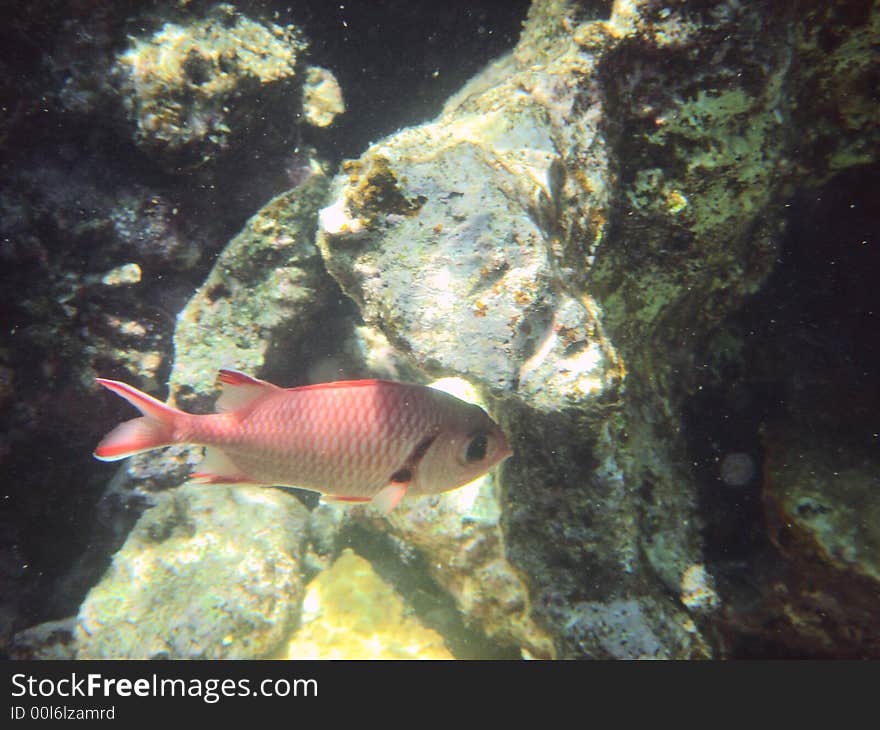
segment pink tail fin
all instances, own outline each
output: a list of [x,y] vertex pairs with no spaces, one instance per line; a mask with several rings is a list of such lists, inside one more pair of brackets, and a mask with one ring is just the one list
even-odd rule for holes
[[116,381],[98,378],[97,382],[126,400],[139,409],[143,416],[122,423],[105,436],[94,451],[95,458],[106,461],[120,460],[134,454],[166,446],[174,443],[173,436],[175,422],[178,417],[184,415],[181,411],[167,405],[127,384]]

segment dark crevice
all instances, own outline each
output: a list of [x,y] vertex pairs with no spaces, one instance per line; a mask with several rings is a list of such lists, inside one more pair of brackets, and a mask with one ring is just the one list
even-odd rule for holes
[[[804,656],[816,651],[792,635],[774,641],[762,617],[773,612],[770,586],[777,580],[790,581],[786,559],[769,540],[765,509],[766,449],[778,447],[773,434],[808,434],[827,451],[834,450],[843,462],[858,463],[867,447],[876,448],[877,420],[880,404],[880,293],[875,280],[880,267],[880,229],[874,212],[880,191],[880,170],[875,165],[840,174],[818,191],[800,191],[790,201],[787,227],[776,267],[762,290],[717,330],[702,354],[703,375],[683,411],[691,461],[695,463],[708,566],[719,582],[733,624],[727,635],[728,653],[735,657]],[[778,547],[788,551],[791,534],[783,530],[777,535]]]

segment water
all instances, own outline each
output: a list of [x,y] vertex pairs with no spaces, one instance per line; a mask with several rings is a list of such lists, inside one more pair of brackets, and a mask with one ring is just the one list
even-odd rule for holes
[[[791,17],[787,9],[721,2],[675,10],[647,2],[610,3],[417,3],[211,3],[8,5],[4,8],[0,270],[0,480],[0,650],[10,658],[610,658],[877,657],[879,646],[878,303],[876,67],[877,11],[840,2]],[[193,413],[211,413],[217,396],[216,370],[232,367],[285,386],[376,377],[426,384],[448,377],[461,397],[481,404],[506,433],[514,455],[472,485],[425,497],[406,496],[387,517],[370,505],[321,504],[316,493],[283,487],[193,485],[188,480],[202,449],[174,446],[108,465],[91,456],[100,437],[135,411],[95,385],[95,376],[122,380]],[[391,471],[411,474],[421,456]]]

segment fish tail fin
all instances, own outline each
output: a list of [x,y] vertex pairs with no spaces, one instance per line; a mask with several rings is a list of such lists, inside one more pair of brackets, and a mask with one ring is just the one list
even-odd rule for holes
[[165,404],[131,386],[121,382],[99,378],[97,382],[134,405],[144,416],[121,423],[101,440],[94,452],[95,457],[104,461],[113,461],[122,459],[134,454],[162,447],[174,443],[174,429],[177,419],[185,414],[181,411]]

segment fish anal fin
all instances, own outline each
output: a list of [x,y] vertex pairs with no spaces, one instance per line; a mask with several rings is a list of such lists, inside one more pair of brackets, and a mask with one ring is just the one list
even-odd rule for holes
[[218,379],[222,386],[223,390],[216,403],[215,408],[217,412],[231,412],[241,408],[269,393],[281,389],[277,386],[234,370],[221,369],[218,374]]
[[370,503],[385,515],[394,509],[404,495],[410,482],[393,482],[381,490],[372,497],[337,495],[322,495],[321,500],[325,502],[356,504]]
[[223,451],[214,447],[208,447],[203,458],[196,470],[190,475],[192,479],[204,484],[261,484],[242,472]]

